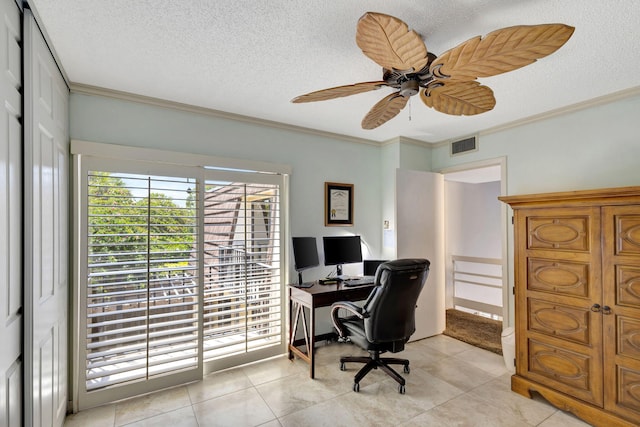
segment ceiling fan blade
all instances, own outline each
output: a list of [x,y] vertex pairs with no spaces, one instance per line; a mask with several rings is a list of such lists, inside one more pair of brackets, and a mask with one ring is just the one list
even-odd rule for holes
[[566,43],[574,31],[574,27],[562,24],[544,24],[531,26],[524,25],[505,28],[494,31],[482,38],[478,36],[463,43],[439,56],[430,66],[430,71],[437,78],[456,80],[474,80],[478,77],[486,77],[496,75],[523,67],[554,52]]
[[443,113],[453,115],[474,115],[483,113],[492,110],[496,103],[493,92],[490,88],[475,81],[464,81],[458,82],[452,81],[442,82],[438,81],[438,83],[421,91],[420,96],[425,105]]
[[397,115],[407,104],[409,97],[405,97],[396,92],[387,96],[374,105],[372,108],[362,120],[362,129],[374,129],[385,123]]
[[426,47],[420,36],[413,30],[409,31],[407,24],[397,18],[384,14],[372,12],[367,12],[358,20],[356,35],[356,42],[364,54],[384,68],[410,72],[417,72],[426,66],[428,60]]
[[290,101],[294,103],[299,103],[320,101],[327,100],[358,94],[378,89],[383,86],[389,86],[385,81],[376,81],[374,82],[366,82],[330,88],[312,92],[298,96]]

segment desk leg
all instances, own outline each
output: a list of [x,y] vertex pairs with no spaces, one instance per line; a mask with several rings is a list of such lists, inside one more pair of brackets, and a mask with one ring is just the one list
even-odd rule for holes
[[310,360],[310,378],[313,379],[315,378],[315,339],[316,341],[315,334],[315,311],[312,307],[309,311],[310,311],[310,343],[308,348],[308,352]]
[[[298,314],[299,309],[299,305],[294,302],[290,300],[289,315],[289,331],[288,354],[288,359],[291,360],[295,357],[292,350],[293,343],[294,345],[295,334],[297,327],[297,321],[299,313]],[[296,312],[295,317],[293,313],[294,309]]]
[[[304,305],[298,302],[291,301],[289,323],[290,326],[288,348],[288,356],[291,361],[294,357],[294,353],[310,364],[310,376],[313,380],[315,376],[315,359],[314,355],[315,351],[315,310],[309,306],[309,321],[308,323]],[[296,334],[300,319],[302,324],[306,353],[295,346]]]

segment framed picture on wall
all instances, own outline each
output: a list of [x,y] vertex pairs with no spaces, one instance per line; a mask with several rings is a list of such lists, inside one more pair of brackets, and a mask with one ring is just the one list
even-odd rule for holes
[[325,182],[325,226],[353,226],[353,214],[354,208],[353,204],[354,196],[354,185],[341,183]]

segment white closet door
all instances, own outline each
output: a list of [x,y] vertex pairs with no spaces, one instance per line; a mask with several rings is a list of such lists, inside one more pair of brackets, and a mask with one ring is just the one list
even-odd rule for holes
[[4,108],[0,117],[0,344],[2,348],[0,352],[0,426],[5,427],[22,425],[22,326],[22,141],[21,118],[22,105],[21,88],[22,84],[21,69],[20,11],[13,0],[1,0],[0,5],[0,15],[4,18],[0,22],[0,66],[2,71],[0,79],[0,95]]
[[397,258],[427,258],[430,262],[430,272],[423,290],[418,300],[416,312],[416,331],[410,340],[416,340],[442,333],[445,328],[444,239],[444,184],[443,175],[436,173],[398,169],[396,175]]
[[25,426],[62,426],[66,412],[67,391],[68,231],[68,186],[69,164],[68,109],[69,91],[30,12],[27,8],[24,12],[25,122],[24,128],[25,242]]

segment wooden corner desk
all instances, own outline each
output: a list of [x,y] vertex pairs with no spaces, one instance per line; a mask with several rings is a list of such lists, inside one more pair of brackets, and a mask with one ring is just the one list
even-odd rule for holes
[[[294,285],[288,285],[289,293],[289,332],[288,355],[289,359],[294,359],[294,354],[310,364],[310,377],[315,378],[314,352],[316,340],[315,327],[315,316],[314,312],[316,308],[329,306],[338,301],[357,301],[367,299],[375,284],[370,284],[352,287],[346,287],[341,284],[323,285],[316,282],[311,288],[299,288]],[[304,339],[296,340],[296,333],[301,321],[302,324]],[[308,320],[304,308],[308,308],[309,316]],[[304,350],[298,347],[304,344]]]

